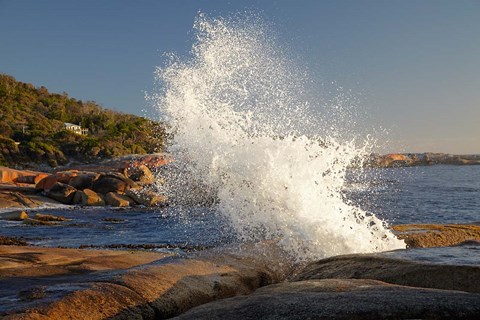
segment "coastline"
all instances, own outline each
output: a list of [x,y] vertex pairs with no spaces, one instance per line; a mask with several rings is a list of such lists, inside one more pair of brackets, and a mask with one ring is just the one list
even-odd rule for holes
[[[480,311],[480,267],[476,265],[437,264],[396,257],[385,253],[336,256],[309,263],[295,263],[272,243],[258,243],[223,247],[201,251],[184,256],[145,251],[65,249],[10,245],[0,245],[0,283],[0,314],[6,319],[82,319],[87,313],[91,319],[129,319],[133,317],[145,319],[162,319],[178,316],[182,319],[238,319],[252,317],[289,319],[321,314],[328,318],[342,319],[348,314],[356,314],[361,320],[382,317],[423,317],[427,309],[431,316],[447,315],[452,317],[471,318]],[[381,298],[388,306],[365,304],[366,300]],[[327,313],[334,306],[338,306],[338,299],[346,299],[348,307],[335,308],[335,313]],[[476,240],[465,243],[479,247],[480,242]],[[304,310],[295,316],[295,310]],[[288,295],[290,303],[283,300]]]
[[[356,254],[336,256],[307,263],[295,261],[281,252],[274,243],[236,244],[211,248],[201,247],[183,248],[180,253],[162,251],[162,246],[147,246],[128,244],[117,246],[92,245],[87,242],[78,248],[48,248],[33,245],[26,239],[0,235],[0,315],[6,319],[52,319],[83,318],[86,313],[93,319],[129,319],[134,317],[146,319],[178,317],[184,319],[301,318],[316,316],[341,319],[353,314],[359,319],[440,316],[474,318],[480,311],[480,267],[463,259],[442,261],[442,256],[468,252],[480,249],[480,224],[416,224],[392,225],[391,230],[407,243],[407,249],[374,254]],[[131,166],[91,165],[81,168],[49,174],[38,172],[15,173],[17,177],[0,186],[2,198],[8,195],[11,206],[0,210],[0,219],[22,220],[24,224],[39,226],[43,228],[57,228],[68,223],[68,218],[41,213],[43,208],[57,208],[76,210],[77,206],[60,202],[48,197],[46,190],[36,188],[43,180],[56,178],[51,187],[67,177],[66,186],[75,177],[92,173],[95,166],[103,175],[117,176]],[[365,303],[373,300],[382,302],[378,304]],[[338,301],[344,301],[343,307],[338,308]],[[146,163],[139,161],[134,168]]]

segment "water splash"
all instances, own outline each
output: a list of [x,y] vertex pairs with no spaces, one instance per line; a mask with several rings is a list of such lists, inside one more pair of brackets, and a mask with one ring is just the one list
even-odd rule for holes
[[[191,51],[191,57],[184,60],[172,55],[166,65],[157,69],[156,77],[163,89],[156,97],[157,106],[170,120],[173,139],[170,149],[178,161],[186,165],[193,177],[215,192],[217,211],[227,217],[240,239],[247,240],[277,239],[285,250],[301,260],[355,252],[369,252],[404,248],[404,243],[396,239],[381,220],[346,201],[342,193],[345,183],[347,168],[364,156],[367,147],[357,148],[355,141],[339,141],[336,134],[319,137],[314,132],[326,132],[318,116],[312,116],[311,106],[304,88],[308,79],[283,52],[263,22],[254,16],[211,19],[199,13],[194,25],[196,40]],[[333,132],[340,128],[328,128]]]

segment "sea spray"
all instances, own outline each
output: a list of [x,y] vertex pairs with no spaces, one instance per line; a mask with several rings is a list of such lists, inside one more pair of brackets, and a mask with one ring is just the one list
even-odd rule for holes
[[196,39],[189,58],[170,57],[166,65],[157,69],[156,77],[162,90],[155,98],[157,106],[170,122],[172,139],[170,150],[189,176],[182,176],[184,180],[194,179],[202,185],[201,189],[213,192],[214,204],[218,213],[227,217],[238,238],[246,241],[270,239],[278,241],[285,250],[299,259],[310,259],[355,252],[370,252],[404,248],[404,244],[387,229],[384,222],[348,202],[343,195],[348,168],[362,159],[366,152],[366,145],[359,148],[354,140],[340,141],[337,134],[324,135],[329,131],[341,130],[333,127],[325,131],[325,122],[312,112],[312,105],[304,88],[306,77],[283,52],[263,22],[254,16],[237,16],[233,18],[209,18],[199,13],[194,25]]

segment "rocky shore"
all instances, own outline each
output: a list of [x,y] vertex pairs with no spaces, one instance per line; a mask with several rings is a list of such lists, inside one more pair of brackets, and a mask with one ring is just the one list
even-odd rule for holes
[[[407,244],[408,249],[385,253],[343,255],[306,263],[290,258],[272,242],[221,247],[179,246],[183,253],[159,252],[169,246],[128,244],[92,245],[86,242],[77,249],[34,247],[29,239],[0,235],[0,319],[163,319],[175,317],[182,319],[306,319],[441,318],[476,319],[480,313],[480,265],[450,261],[442,263],[444,256],[464,249],[477,254],[480,249],[480,224],[410,224],[392,226],[393,232]],[[48,229],[69,223],[67,218],[29,209],[38,207],[65,205],[73,207],[98,207],[167,206],[169,200],[157,191],[154,183],[161,183],[161,178],[153,173],[170,160],[158,155],[121,159],[102,163],[64,168],[52,173],[18,170],[0,167],[0,209],[0,220],[14,220]],[[112,224],[119,221],[117,216],[107,218]],[[386,167],[401,165],[391,161]],[[422,253],[429,255],[429,259],[423,259]]]
[[5,167],[0,167],[0,208],[31,208],[46,204],[60,204],[84,206],[102,206],[123,207],[140,205],[149,206],[161,206],[167,204],[167,198],[155,191],[154,184],[158,185],[162,183],[161,177],[156,176],[151,172],[170,161],[163,156],[151,155],[132,158],[123,158],[90,165],[79,165],[75,167],[50,173],[32,171],[28,170],[17,170]]
[[[280,319],[328,318],[332,319],[413,318],[452,318],[475,319],[480,312],[480,267],[476,264],[470,265],[440,264],[400,258],[388,254],[358,254],[332,257],[307,264],[295,263],[272,243],[265,243],[210,249],[183,256],[155,252],[65,249],[32,247],[4,237],[0,247],[0,315],[5,319],[84,319],[87,314],[89,319],[163,319],[177,316],[181,319]],[[431,239],[424,242],[410,241],[410,247],[443,245],[450,236],[452,244],[480,247],[478,226],[403,225],[394,227],[406,239]],[[448,231],[455,229],[477,230],[470,234],[464,233],[463,238]]]

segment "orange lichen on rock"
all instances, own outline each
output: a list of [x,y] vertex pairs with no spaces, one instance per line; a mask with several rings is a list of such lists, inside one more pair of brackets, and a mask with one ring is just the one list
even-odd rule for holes
[[480,225],[448,224],[442,225],[436,224],[407,224],[394,226],[391,228],[397,233],[397,237],[404,240],[408,247],[412,248],[419,247],[426,247],[449,246],[472,240],[480,241]]

